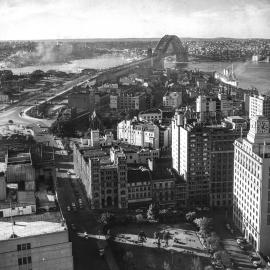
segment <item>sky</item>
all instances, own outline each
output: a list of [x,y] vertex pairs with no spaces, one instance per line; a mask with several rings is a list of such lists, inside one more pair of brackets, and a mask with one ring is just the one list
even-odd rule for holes
[[270,38],[270,0],[0,0],[0,40],[56,39],[71,38],[159,38],[166,34],[174,34],[180,37],[208,38],[219,37],[246,38]]

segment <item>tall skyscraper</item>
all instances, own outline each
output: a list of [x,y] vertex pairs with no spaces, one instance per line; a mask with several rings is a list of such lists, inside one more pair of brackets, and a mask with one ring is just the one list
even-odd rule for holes
[[251,120],[251,117],[258,115],[262,115],[270,119],[270,96],[260,95],[254,95],[249,97],[249,117]]
[[244,119],[241,118],[225,120],[223,125],[206,125],[194,120],[187,120],[180,112],[176,112],[175,116],[172,121],[172,157],[173,167],[183,178],[187,184],[187,196],[189,205],[197,206],[232,207],[233,181],[233,157],[234,153],[233,144],[236,139],[241,136],[241,128],[238,127],[243,125]]
[[247,138],[241,138],[236,140],[234,146],[234,168],[233,211],[233,219],[236,226],[242,231],[246,238],[256,249],[266,254],[270,254],[269,234],[270,236],[270,145],[269,120],[263,116],[251,116],[250,129]]

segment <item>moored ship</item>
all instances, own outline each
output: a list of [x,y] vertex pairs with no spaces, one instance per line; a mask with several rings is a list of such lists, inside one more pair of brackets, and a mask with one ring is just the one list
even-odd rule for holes
[[270,61],[270,57],[268,56],[266,56],[258,54],[254,54],[252,57],[252,62],[265,62],[269,63]]
[[223,68],[223,73],[215,72],[215,79],[216,79],[226,84],[236,87],[238,87],[239,82],[238,81],[233,71],[233,65],[232,65],[228,67],[224,69]]

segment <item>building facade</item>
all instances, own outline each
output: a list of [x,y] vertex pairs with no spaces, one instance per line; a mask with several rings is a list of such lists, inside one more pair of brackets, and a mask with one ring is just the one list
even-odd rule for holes
[[270,119],[270,96],[262,95],[254,95],[249,97],[249,118],[251,119],[253,116],[262,115]]
[[144,110],[146,105],[145,104],[146,94],[144,93],[138,93],[132,94],[134,93],[129,93],[121,92],[123,93],[115,94],[111,94],[110,97],[110,107],[111,109],[120,110]]
[[137,208],[142,206],[147,207],[151,204],[152,200],[152,184],[150,171],[146,168],[142,167],[138,168],[129,168],[128,171],[128,207],[131,208]]
[[[69,240],[68,231],[64,223],[44,219],[28,222],[30,216],[27,217],[20,217],[20,220],[14,219],[15,224],[9,221],[0,220],[0,269],[11,270],[26,270],[34,269],[45,270],[49,269],[62,270],[73,270],[72,244]],[[15,235],[15,238],[10,236]]]
[[155,124],[146,122],[142,122],[135,119],[131,120],[124,120],[117,125],[117,139],[123,142],[133,145],[144,147],[148,147],[159,148],[159,127]]
[[177,108],[181,106],[182,102],[182,92],[167,92],[163,97],[163,105],[164,107]]
[[233,144],[234,140],[238,138],[245,132],[236,126],[233,129],[231,125],[206,125],[194,120],[190,120],[185,119],[182,113],[177,111],[172,121],[172,166],[187,184],[187,200],[190,205],[202,205],[216,207],[228,207],[232,206],[233,181],[233,153],[234,155]]
[[114,160],[111,160],[110,154],[104,151],[92,147],[84,146],[80,146],[79,144],[75,143],[73,147],[74,172],[82,179],[92,209],[111,208],[128,208],[127,179],[127,164],[125,155],[119,153],[114,156]]
[[270,253],[269,237],[270,233],[270,144],[269,121],[266,117],[260,116],[254,116],[251,118],[250,129],[246,138],[236,140],[234,146],[234,179],[233,202],[233,217],[234,223],[242,232],[247,240],[253,245],[256,250],[260,251],[266,255]]

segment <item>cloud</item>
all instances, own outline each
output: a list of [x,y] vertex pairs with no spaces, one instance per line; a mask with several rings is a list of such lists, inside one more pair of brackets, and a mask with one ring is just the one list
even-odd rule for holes
[[0,0],[0,39],[44,39],[69,37],[67,38],[124,37],[158,37],[164,34],[176,34],[180,36],[207,37],[225,36],[230,37],[261,37],[270,38],[270,2],[266,0],[228,0],[224,1],[208,0],[142,0],[138,1],[130,0],[57,0]]

